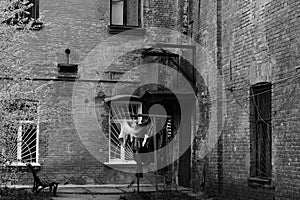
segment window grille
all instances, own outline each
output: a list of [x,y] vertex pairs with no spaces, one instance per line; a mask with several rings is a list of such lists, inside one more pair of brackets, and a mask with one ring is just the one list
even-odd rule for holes
[[124,119],[125,120],[129,123],[133,123],[133,120],[138,120],[136,116],[137,114],[141,114],[142,108],[141,103],[137,102],[113,102],[111,103],[110,112],[110,126],[109,133],[110,131],[109,137],[110,135],[109,142],[109,161],[112,162],[116,161],[123,162],[132,161],[134,160],[133,155],[132,149],[131,148],[128,143],[125,147],[122,146],[118,140],[119,135],[121,130],[121,123]]
[[6,101],[6,107],[4,108],[9,116],[7,122],[4,124],[2,124],[1,131],[4,136],[5,133],[5,137],[1,138],[0,145],[2,161],[6,162],[13,165],[21,165],[27,163],[38,163],[38,146],[39,142],[38,140],[39,136],[38,132],[37,113],[37,102],[33,101],[29,101],[17,99],[17,100]]
[[10,128],[10,138],[6,138],[5,144],[3,144],[2,153],[2,157],[3,155],[4,159],[9,161],[13,164],[32,163],[38,163],[38,125],[29,121],[25,121],[20,123],[19,127],[15,128]]

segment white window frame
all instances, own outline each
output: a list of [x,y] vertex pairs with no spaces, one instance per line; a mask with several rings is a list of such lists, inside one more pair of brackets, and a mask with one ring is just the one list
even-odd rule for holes
[[[115,123],[113,122],[119,123],[121,122],[121,118],[120,120],[114,120],[114,122],[111,121],[111,109],[112,107],[110,105],[109,118],[109,154],[108,152],[109,158],[109,162],[106,164],[136,164],[136,161],[132,160],[126,160],[125,157],[125,149],[121,144],[120,154],[121,152],[121,158],[119,159],[112,159],[111,156],[111,123]],[[131,101],[131,104],[139,105],[138,108],[138,114],[142,114],[142,103],[137,101]],[[128,104],[128,101],[116,101],[118,102],[113,102],[113,104]],[[139,117],[138,120],[141,120],[141,117]]]

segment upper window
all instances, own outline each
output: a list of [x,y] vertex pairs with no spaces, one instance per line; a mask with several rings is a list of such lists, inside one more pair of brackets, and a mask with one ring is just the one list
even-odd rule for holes
[[5,106],[4,110],[6,110],[6,117],[5,123],[2,123],[1,128],[2,136],[0,145],[2,161],[12,165],[23,165],[26,163],[38,163],[38,136],[37,109],[37,102],[33,101],[17,100],[12,100]]
[[33,4],[32,5],[27,11],[29,12],[27,16],[30,20],[31,19],[37,20],[39,17],[39,0],[28,0],[29,4]]
[[142,14],[141,7],[141,1],[143,0],[110,0],[110,14],[111,12],[110,19],[110,31],[122,31],[128,29],[134,28],[141,27],[141,12]]
[[6,23],[10,25],[17,25],[19,29],[20,28],[24,27],[23,25],[28,23],[31,21],[33,21],[31,29],[38,30],[42,28],[42,22],[38,22],[39,17],[39,0],[19,0],[17,1],[11,2],[8,6],[6,10],[8,15],[11,16],[11,13],[14,13],[14,17],[10,17],[4,21]]
[[251,167],[250,171],[251,177],[255,177],[265,179],[271,179],[271,154],[272,150],[271,129],[271,83],[260,83],[262,84],[255,85],[251,87],[250,92],[251,96],[250,101],[250,119],[251,141]]

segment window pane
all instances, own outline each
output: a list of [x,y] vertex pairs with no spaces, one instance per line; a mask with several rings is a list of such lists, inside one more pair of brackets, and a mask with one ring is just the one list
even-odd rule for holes
[[139,0],[127,0],[127,25],[130,26],[136,26],[140,25],[138,23],[139,11],[138,13],[139,8],[138,4]]
[[112,25],[123,25],[123,20],[124,22],[123,18],[124,2],[123,0],[112,0],[112,11],[111,16],[112,14]]

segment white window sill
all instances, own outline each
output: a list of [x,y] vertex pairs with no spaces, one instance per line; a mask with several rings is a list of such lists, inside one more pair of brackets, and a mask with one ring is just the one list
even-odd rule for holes
[[114,161],[111,161],[103,163],[106,165],[112,165],[110,166],[117,165],[136,165],[136,162],[134,161],[127,161],[118,160]]
[[[9,164],[7,164],[7,166],[20,167],[27,167],[27,164],[26,163],[18,162],[13,162]],[[29,163],[34,167],[39,167],[42,166],[38,163]]]

